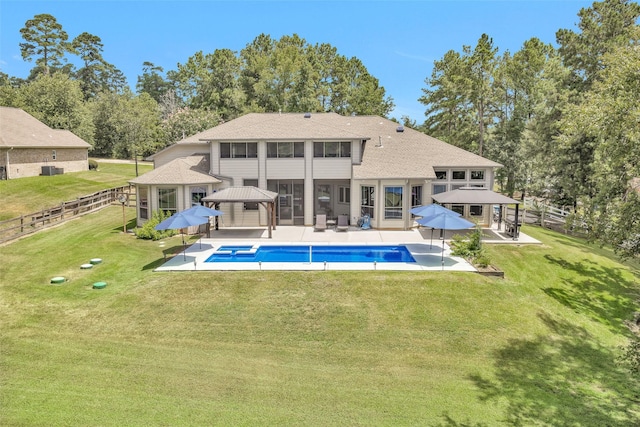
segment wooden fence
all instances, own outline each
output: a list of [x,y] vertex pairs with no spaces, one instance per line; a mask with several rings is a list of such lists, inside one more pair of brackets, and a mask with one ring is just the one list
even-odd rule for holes
[[57,206],[0,222],[0,244],[14,240],[26,235],[42,230],[80,216],[97,211],[113,204],[121,205],[124,201],[125,206],[135,206],[137,201],[135,187],[130,185],[98,191],[92,194],[80,197],[75,200],[64,202]]

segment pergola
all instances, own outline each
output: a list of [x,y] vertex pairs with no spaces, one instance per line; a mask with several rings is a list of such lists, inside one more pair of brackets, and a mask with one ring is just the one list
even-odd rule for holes
[[517,239],[519,232],[519,225],[518,221],[519,215],[519,207],[520,201],[508,197],[485,188],[475,187],[463,187],[450,191],[432,195],[432,199],[441,204],[485,205],[500,205],[500,215],[498,223],[498,230],[500,230],[502,217],[503,205],[515,204],[515,213],[513,238]]
[[272,239],[272,229],[276,229],[275,206],[276,198],[279,197],[277,193],[251,186],[243,186],[241,187],[231,187],[223,189],[201,199],[204,202],[210,205],[213,204],[217,210],[220,203],[257,203],[263,206],[267,211],[268,237]]

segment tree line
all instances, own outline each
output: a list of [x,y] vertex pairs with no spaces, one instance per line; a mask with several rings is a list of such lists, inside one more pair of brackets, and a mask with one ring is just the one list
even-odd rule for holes
[[487,157],[504,165],[496,174],[501,190],[512,196],[537,195],[560,205],[572,207],[592,238],[611,244],[624,256],[634,256],[640,253],[640,28],[638,24],[640,4],[627,0],[603,0],[579,11],[578,31],[559,29],[556,34],[557,48],[536,38],[528,39],[519,51],[501,53],[487,34],[482,35],[475,46],[463,46],[461,50],[451,50],[435,62],[431,76],[427,77],[420,102],[426,106],[426,120],[420,127],[428,134]]
[[[404,116],[404,124],[505,165],[496,173],[500,190],[512,196],[537,195],[575,209],[594,239],[613,244],[626,257],[640,254],[640,204],[638,198],[640,174],[640,55],[639,4],[629,0],[603,0],[579,11],[577,30],[561,29],[556,32],[557,48],[536,38],[528,39],[517,52],[500,52],[489,35],[482,34],[476,45],[449,51],[435,63],[418,100],[426,107],[423,124]],[[335,112],[342,115],[367,114],[386,116],[395,108],[392,99],[359,59],[344,57],[331,44],[310,44],[296,34],[275,39],[263,33],[241,50],[217,49],[211,53],[197,52],[171,71],[144,61],[133,92],[122,73],[104,59],[101,38],[85,32],[71,39],[54,17],[43,13],[27,21],[21,31],[24,42],[20,44],[23,60],[35,63],[28,78],[22,79],[0,73],[0,105],[20,107],[51,127],[69,129],[92,145],[92,155],[124,158],[151,154],[178,140],[249,112]]]
[[371,75],[359,59],[345,57],[329,44],[310,44],[296,34],[276,40],[262,33],[238,53],[228,49],[217,49],[212,53],[197,52],[174,70],[166,71],[150,62],[142,62],[142,73],[135,84],[136,94],[131,90],[122,72],[104,58],[102,41],[98,36],[84,32],[71,40],[55,17],[49,14],[39,14],[28,20],[20,31],[24,42],[19,44],[22,58],[35,64],[25,80],[0,73],[0,105],[22,108],[51,127],[70,130],[91,144],[93,156],[128,158],[134,155],[149,155],[180,139],[250,112],[334,112],[345,115],[358,114],[388,115],[395,105],[377,79]]

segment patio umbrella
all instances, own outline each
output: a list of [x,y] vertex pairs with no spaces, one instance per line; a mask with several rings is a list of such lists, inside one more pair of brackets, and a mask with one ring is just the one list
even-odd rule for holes
[[[410,213],[415,214],[413,215],[424,217],[421,219],[429,218],[433,217],[439,214],[444,213],[450,214],[456,216],[462,216],[458,213],[442,206],[434,203],[429,205],[419,206],[411,209]],[[433,233],[434,228],[431,228],[431,235],[430,248],[432,247]]]
[[200,216],[207,217],[212,217],[219,216],[223,214],[223,212],[218,210],[214,209],[201,205],[196,205],[192,207],[181,212],[190,215]]
[[[181,213],[192,215],[203,217],[214,217],[221,216],[224,212],[214,209],[201,205],[196,205],[183,211]],[[208,221],[207,222],[207,234],[210,238],[210,231]]]
[[208,218],[203,216],[197,216],[182,212],[179,212],[164,220],[154,227],[157,230],[180,229],[181,231],[182,241],[184,249],[184,258],[186,261],[186,244],[184,238],[183,229],[189,227],[189,226],[200,225],[208,222]]
[[441,213],[446,213],[457,216],[462,216],[458,213],[442,206],[437,204],[429,204],[431,205],[418,206],[410,210],[410,214],[411,213],[417,216],[428,217],[434,216]]
[[[443,230],[458,230],[467,229],[475,226],[475,224],[459,216],[458,214],[454,215],[446,213],[441,213],[431,217],[426,217],[416,220],[419,224],[433,228],[437,228]],[[441,263],[444,270],[444,241],[443,241]]]

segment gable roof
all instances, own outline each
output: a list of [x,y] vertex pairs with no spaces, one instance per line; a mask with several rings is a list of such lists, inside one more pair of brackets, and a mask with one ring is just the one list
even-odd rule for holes
[[21,109],[4,106],[0,108],[0,147],[31,148],[89,148],[92,146],[68,130],[64,130],[52,129]]
[[221,203],[224,202],[274,202],[278,195],[278,193],[262,189],[252,186],[242,186],[240,187],[229,187],[216,192],[203,198],[202,201],[207,202]]
[[366,142],[361,164],[354,165],[353,177],[357,179],[401,178],[435,178],[434,168],[455,167],[501,167],[502,165],[412,129],[403,127],[396,122],[377,116],[344,116],[334,113],[315,113],[311,114],[293,113],[250,113],[200,133],[196,136],[203,141],[215,141],[292,140],[299,141],[312,139],[316,141],[327,140],[357,140]]
[[190,144],[205,144],[211,141],[221,142],[260,141],[302,141],[306,140],[321,141],[361,141],[364,147],[361,163],[353,165],[353,179],[377,179],[410,178],[431,179],[435,178],[435,168],[496,168],[502,165],[412,129],[403,127],[396,122],[377,116],[342,116],[336,113],[250,113],[186,138],[173,145]]
[[131,184],[146,185],[152,185],[173,184],[177,185],[194,184],[208,184],[221,182],[222,181],[209,174],[209,155],[198,155],[175,159],[165,164],[129,181]]
[[463,187],[451,191],[435,194],[431,196],[436,202],[443,204],[520,204],[520,201],[513,199],[499,193],[494,192],[486,188],[467,187]]

